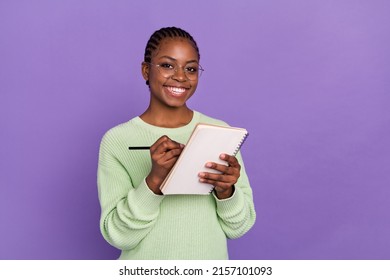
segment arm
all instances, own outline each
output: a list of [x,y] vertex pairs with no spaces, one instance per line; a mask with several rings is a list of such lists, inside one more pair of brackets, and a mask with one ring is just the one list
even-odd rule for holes
[[101,206],[101,212],[100,227],[103,237],[113,246],[122,250],[128,250],[134,248],[146,236],[153,226],[159,214],[159,206],[163,198],[156,195],[147,187],[145,180],[138,186],[133,185],[130,175],[117,157],[113,151],[111,146],[113,142],[107,135],[103,139],[100,148],[98,168],[98,184],[99,198]]
[[[127,170],[115,153],[112,145],[115,145],[115,140],[106,134],[102,141],[100,148],[98,170],[98,180],[99,198],[102,210],[100,224],[101,231],[104,237],[111,245],[122,250],[130,250],[137,246],[150,231],[158,219],[160,206],[164,196],[159,195],[158,185],[151,184],[160,176],[164,178],[164,172],[168,172],[175,161],[171,158],[176,158],[181,150],[181,146],[176,143],[172,143],[162,137],[151,147],[152,163],[153,167],[150,173],[138,186],[134,186],[131,177]],[[150,178],[152,178],[151,183],[146,182]],[[158,155],[164,153],[164,158]],[[179,150],[174,149],[179,145]]]
[[220,157],[227,162],[228,166],[212,163],[205,166],[223,172],[220,174],[204,173],[200,175],[202,182],[213,184],[215,188],[215,190],[213,194],[216,200],[217,208],[217,214],[219,218],[221,226],[227,237],[232,239],[240,237],[246,233],[254,224],[256,217],[253,201],[252,192],[240,153],[236,157],[230,156]]

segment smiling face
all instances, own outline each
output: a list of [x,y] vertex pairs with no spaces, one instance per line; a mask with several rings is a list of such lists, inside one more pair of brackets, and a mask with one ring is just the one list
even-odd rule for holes
[[[188,39],[177,37],[175,38],[166,38],[161,41],[158,47],[152,54],[151,64],[143,62],[142,67],[142,73],[145,80],[149,82],[151,97],[151,106],[175,108],[186,106],[186,102],[194,93],[197,87],[198,81],[197,75],[186,74],[186,71],[191,71],[198,68],[199,63],[198,54],[192,43]],[[175,66],[175,71],[167,69],[171,69]]]

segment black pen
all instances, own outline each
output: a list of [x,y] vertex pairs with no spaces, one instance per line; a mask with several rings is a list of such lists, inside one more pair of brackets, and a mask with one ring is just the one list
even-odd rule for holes
[[135,146],[133,147],[129,147],[129,150],[147,150],[151,148],[147,146]]

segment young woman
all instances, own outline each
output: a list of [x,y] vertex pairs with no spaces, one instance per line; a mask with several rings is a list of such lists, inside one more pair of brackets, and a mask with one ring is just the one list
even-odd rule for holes
[[[159,187],[177,159],[196,124],[200,122],[227,126],[225,122],[206,116],[187,107],[186,101],[195,93],[200,75],[203,70],[199,63],[200,57],[197,44],[190,34],[180,28],[168,27],[154,32],[147,43],[142,70],[142,75],[149,87],[150,95],[150,104],[144,113],[109,130],[102,139],[99,156],[98,177],[99,198],[102,209],[100,227],[104,238],[113,246],[121,250],[120,259],[228,259],[227,238],[238,238],[247,232],[255,223],[255,214],[252,193],[240,153],[236,157],[224,154],[220,158],[227,162],[228,166],[215,163],[205,163],[210,170],[218,170],[221,174],[203,172],[199,174],[199,181],[214,185],[214,192],[209,195],[175,195],[165,196],[160,192]],[[150,150],[128,150],[129,146],[146,146],[150,145]]]

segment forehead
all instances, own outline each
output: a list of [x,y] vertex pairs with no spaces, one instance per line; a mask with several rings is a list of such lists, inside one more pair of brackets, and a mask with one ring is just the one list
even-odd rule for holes
[[198,61],[198,54],[193,44],[189,39],[185,38],[177,37],[179,38],[165,38],[161,40],[159,45],[157,49],[153,52],[152,57],[157,59],[159,58],[168,56],[177,60],[182,60],[187,61],[194,60]]

